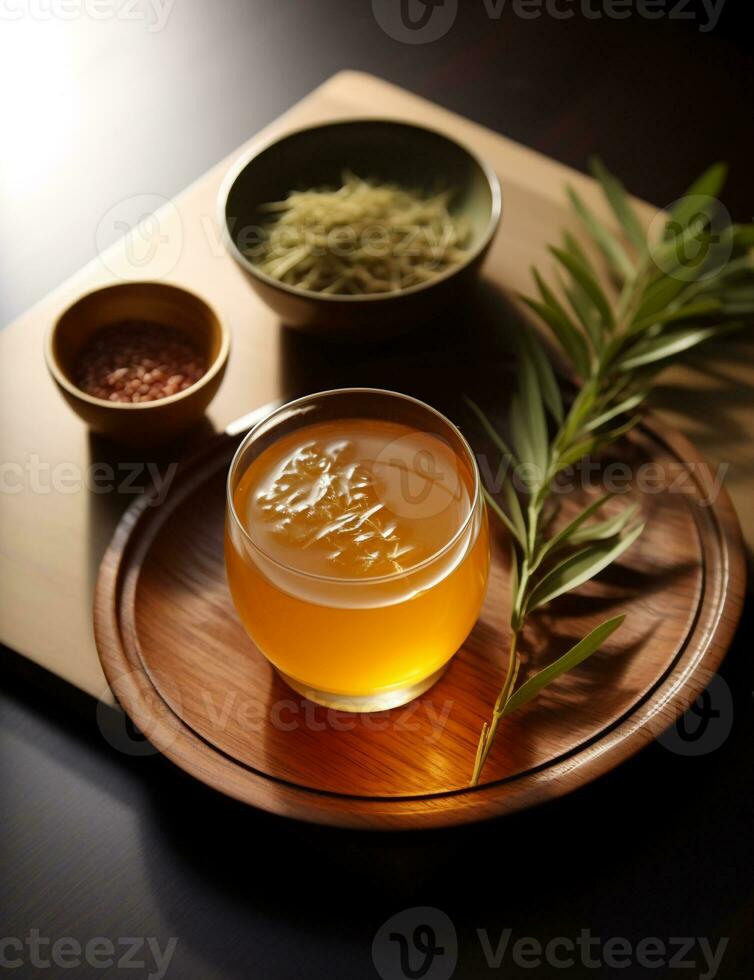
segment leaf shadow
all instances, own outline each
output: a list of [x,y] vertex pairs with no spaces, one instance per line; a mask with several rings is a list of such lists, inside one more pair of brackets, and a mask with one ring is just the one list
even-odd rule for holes
[[[721,440],[726,447],[748,446],[751,432],[743,413],[754,411],[754,390],[748,380],[742,377],[742,365],[750,365],[754,360],[754,338],[748,337],[706,343],[701,349],[685,356],[682,365],[659,376],[651,395],[652,407],[682,416],[684,430],[690,433],[701,449],[708,451],[713,459],[720,456]],[[704,412],[699,411],[700,393],[704,398]]]

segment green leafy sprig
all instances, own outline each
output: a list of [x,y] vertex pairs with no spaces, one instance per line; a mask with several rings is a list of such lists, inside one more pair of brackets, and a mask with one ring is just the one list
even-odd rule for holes
[[506,479],[502,489],[502,504],[485,490],[488,505],[508,529],[512,542],[511,635],[507,674],[489,721],[482,726],[471,783],[478,783],[502,719],[534,698],[544,687],[594,653],[623,622],[622,614],[602,623],[551,664],[519,684],[521,631],[531,614],[555,598],[584,584],[621,556],[641,534],[644,524],[635,520],[635,504],[608,518],[600,513],[612,495],[606,494],[588,505],[565,528],[551,534],[544,516],[557,475],[624,436],[638,421],[654,375],[685,350],[738,327],[754,310],[754,225],[735,225],[721,219],[727,214],[717,198],[726,177],[726,167],[719,163],[708,170],[670,210],[655,241],[648,236],[622,185],[598,160],[591,166],[620,230],[617,234],[600,221],[574,189],[568,188],[568,197],[591,242],[604,260],[604,269],[595,265],[577,240],[566,232],[562,246],[550,248],[557,265],[556,285],[550,286],[534,268],[537,297],[521,297],[549,328],[580,385],[568,409],[549,361],[533,332],[523,332],[518,339],[518,380],[509,409],[510,446],[474,402],[469,403],[507,464],[533,475],[522,494]]

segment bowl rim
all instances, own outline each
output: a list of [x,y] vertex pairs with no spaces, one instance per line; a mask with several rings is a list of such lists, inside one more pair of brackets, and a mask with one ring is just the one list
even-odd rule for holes
[[[45,360],[49,371],[56,383],[75,398],[95,406],[120,411],[134,411],[154,409],[187,399],[207,384],[223,370],[227,362],[230,349],[230,334],[226,325],[213,306],[197,293],[177,284],[145,279],[111,283],[83,292],[63,309],[47,330],[44,343]],[[205,373],[189,387],[178,393],[146,402],[114,402],[91,395],[70,381],[59,365],[54,350],[54,341],[62,319],[82,301],[110,290],[128,288],[138,286],[157,287],[170,290],[190,296],[207,310],[218,326],[220,337],[220,349]]]
[[[502,218],[502,190],[498,176],[490,164],[467,145],[442,130],[402,119],[388,116],[349,116],[342,118],[304,125],[254,145],[239,155],[231,165],[221,183],[217,199],[218,221],[224,244],[236,262],[247,272],[264,284],[299,298],[337,304],[342,303],[384,302],[426,291],[451,278],[470,266],[489,247]],[[388,124],[430,133],[456,146],[476,164],[484,175],[492,196],[490,215],[486,229],[480,240],[461,262],[445,271],[432,280],[387,293],[365,294],[325,294],[282,283],[263,272],[240,251],[228,227],[227,218],[227,202],[232,188],[241,174],[254,159],[276,145],[308,131],[367,123]]]

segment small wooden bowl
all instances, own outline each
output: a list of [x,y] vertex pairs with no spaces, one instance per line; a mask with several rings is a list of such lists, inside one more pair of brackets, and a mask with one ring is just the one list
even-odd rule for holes
[[[501,185],[491,167],[467,148],[445,134],[413,124],[387,119],[354,119],[303,128],[239,158],[226,177],[219,196],[219,220],[228,250],[260,297],[279,315],[286,325],[331,338],[369,342],[391,336],[445,311],[477,274],[501,220]],[[290,191],[307,187],[338,186],[346,169],[360,176],[433,192],[442,187],[456,190],[450,211],[469,222],[470,238],[465,259],[426,283],[388,293],[357,295],[327,295],[283,283],[267,275],[245,253],[246,243],[254,239],[269,216],[259,211],[262,204],[285,198]]]
[[[211,307],[193,293],[178,287],[156,282],[128,282],[99,289],[85,295],[68,308],[53,325],[46,338],[45,357],[50,374],[70,407],[96,432],[133,447],[150,447],[164,442],[184,431],[201,418],[220,385],[226,366],[229,350],[229,333]],[[74,382],[76,358],[83,345],[98,328],[130,320],[155,323],[180,330],[206,359],[207,371],[197,382],[185,390],[158,400],[133,404],[112,402],[89,395],[77,386]]]

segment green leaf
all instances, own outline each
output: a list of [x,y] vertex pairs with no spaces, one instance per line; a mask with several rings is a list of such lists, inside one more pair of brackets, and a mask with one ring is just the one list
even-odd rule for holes
[[612,498],[613,493],[607,493],[590,504],[583,510],[568,524],[543,545],[536,563],[537,567],[548,556],[555,552],[564,545],[570,543],[570,539],[582,525],[586,521],[604,506],[606,502]]
[[585,439],[575,444],[567,446],[557,457],[557,467],[558,471],[576,463],[585,456],[605,447],[627,433],[641,421],[637,415],[622,425],[602,433],[596,433]]
[[[599,350],[602,345],[598,320],[600,315],[594,308],[588,296],[574,280],[571,290],[564,286],[564,290],[580,322],[590,339],[595,350]],[[588,366],[590,358],[580,331],[572,324],[570,316],[544,281],[536,268],[532,268],[532,273],[544,302],[554,311],[557,311],[559,318],[568,321],[572,325],[578,339],[586,354],[586,361]]]
[[635,408],[645,399],[647,392],[641,391],[627,398],[608,410],[595,417],[585,426],[585,430],[589,432],[594,431],[609,421],[620,415],[628,412]]
[[614,561],[631,546],[644,528],[644,524],[638,524],[617,542],[598,543],[587,547],[566,559],[546,574],[530,594],[526,608],[528,613],[566,592],[577,588],[592,578]]
[[535,369],[544,402],[557,423],[561,424],[563,420],[563,404],[561,392],[548,357],[533,334],[528,332],[521,335],[521,342],[525,345],[526,351]]
[[524,548],[526,547],[526,539],[525,528],[521,529],[517,528],[515,523],[513,517],[508,515],[500,506],[488,490],[483,487],[482,490],[486,501],[488,505],[503,523],[516,541]]
[[754,302],[754,278],[751,285],[738,285],[732,284],[721,290],[717,298],[724,304],[739,302]]
[[482,410],[476,402],[464,395],[464,400],[474,413],[488,436],[501,452],[505,456],[509,456],[515,459],[515,455],[513,451],[503,439]]
[[[518,497],[510,481],[506,479],[502,487],[509,513],[504,512],[489,492],[483,487],[485,497],[493,509],[504,521],[521,545],[526,549],[527,539],[526,526]],[[508,519],[512,526],[508,525]]]
[[590,340],[594,350],[599,354],[603,348],[604,344],[602,333],[599,321],[599,316],[584,290],[576,283],[572,281],[570,285],[559,279],[563,290],[577,318]]
[[752,274],[754,274],[754,257],[747,254],[726,262],[714,274],[706,276],[703,280],[695,282],[688,287],[688,291],[691,296],[728,289],[742,283],[746,284],[752,281]]
[[[575,191],[569,187],[567,191],[571,203],[588,232],[614,270],[624,280],[632,278],[635,272],[634,266],[625,250],[616,237],[604,226],[600,222]],[[582,257],[575,256],[586,264],[582,253]]]
[[750,298],[746,298],[726,300],[722,308],[722,312],[726,315],[748,315],[754,312],[754,297]]
[[644,250],[646,246],[646,238],[644,230],[634,211],[627,193],[621,182],[609,172],[599,158],[593,158],[591,162],[591,169],[592,173],[600,183],[606,198],[629,240],[640,250]]
[[[483,490],[492,508],[509,528],[519,542],[525,547],[526,541],[526,528],[520,503],[510,480],[506,479],[503,484],[503,491],[510,514],[505,514],[485,488]],[[486,415],[474,401],[466,396],[463,397],[465,401],[475,414],[487,434],[500,450],[504,458],[509,456],[515,463],[516,457],[513,451],[498,433]]]
[[661,312],[657,312],[645,317],[635,319],[628,332],[632,336],[637,334],[656,324],[663,324],[691,318],[695,316],[704,316],[718,311],[722,308],[722,304],[717,298],[708,298],[673,309],[667,309]]
[[592,453],[597,447],[597,440],[595,436],[591,436],[565,448],[557,457],[557,470],[560,471],[576,463],[584,457]]
[[523,514],[519,500],[515,490],[510,480],[505,480],[503,486],[503,492],[514,523],[519,532],[524,544],[526,543],[527,533]]
[[563,234],[563,238],[565,249],[571,253],[585,265],[589,265],[589,260],[584,250],[579,242],[571,233],[566,230]]
[[511,402],[510,414],[512,439],[519,461],[532,467],[537,475],[535,486],[541,486],[545,478],[548,466],[549,454],[549,441],[543,401],[535,368],[522,345],[520,349],[518,364],[518,385]]
[[656,266],[665,273],[688,282],[698,281],[701,276],[715,270],[714,264],[719,261],[720,253],[733,250],[734,238],[732,226],[727,224],[721,231],[713,231],[712,226],[721,205],[712,197],[689,199],[687,221],[685,225],[671,215],[667,227],[671,229],[663,241],[651,248],[651,256]]
[[612,429],[595,433],[596,445],[596,449],[602,449],[616,441],[628,433],[639,424],[641,420],[639,415],[634,415],[629,418],[627,422]]
[[586,343],[582,335],[572,323],[562,307],[558,310],[546,304],[525,296],[521,296],[522,300],[536,312],[549,326],[579,375],[584,378],[588,377],[590,368],[590,358]]
[[596,401],[598,388],[597,382],[592,380],[583,385],[577,394],[570,408],[558,439],[558,445],[568,445],[583,426]]
[[614,361],[623,353],[625,348],[630,344],[631,339],[626,332],[612,336],[603,353],[600,366],[601,372],[604,377],[613,367]]
[[619,362],[618,366],[621,371],[631,371],[642,366],[666,359],[689,349],[711,338],[741,327],[742,323],[734,323],[702,328],[689,329],[675,332],[644,343],[637,346],[629,356]]
[[546,466],[549,450],[549,439],[543,398],[537,369],[531,355],[532,346],[523,341],[519,347],[518,368],[518,392],[524,412],[524,422],[534,449],[532,461]]
[[711,166],[692,184],[681,198],[677,200],[671,210],[665,230],[665,237],[675,237],[678,233],[673,227],[685,229],[699,209],[699,201],[693,199],[701,197],[717,198],[726,180],[728,169],[725,163],[720,162]]
[[550,250],[553,254],[569,272],[573,278],[584,290],[600,315],[603,323],[608,330],[614,326],[614,319],[610,305],[600,285],[588,267],[568,252],[550,245]]
[[626,507],[623,511],[611,518],[597,524],[582,528],[574,533],[570,543],[574,545],[590,542],[606,540],[614,537],[622,532],[638,509],[638,505],[634,503]]
[[569,319],[567,312],[542,277],[536,267],[531,266],[531,272],[543,301],[546,305],[562,314],[567,319]]
[[743,248],[749,248],[754,247],[754,224],[748,224],[744,225],[736,224],[733,228],[734,243],[736,247]]
[[[719,298],[710,298],[680,306],[675,306],[634,321],[625,333],[612,338],[606,349],[603,361],[605,366],[611,365],[620,355],[627,359],[637,348],[637,338],[644,333],[650,340],[662,333],[667,325],[675,325],[682,321],[714,314],[739,314],[749,312],[745,306],[738,308],[736,304],[724,305]],[[643,345],[645,341],[640,339],[639,344]]]
[[573,669],[598,650],[609,637],[624,621],[626,615],[619,615],[608,620],[597,627],[553,663],[528,679],[508,698],[501,713],[503,717],[518,709],[535,698],[543,688],[563,674]]
[[666,308],[690,284],[682,279],[664,275],[651,283],[644,292],[642,301],[638,308],[634,320],[644,319]]

